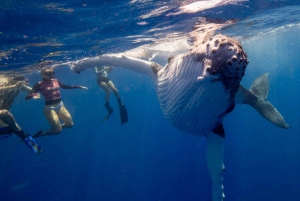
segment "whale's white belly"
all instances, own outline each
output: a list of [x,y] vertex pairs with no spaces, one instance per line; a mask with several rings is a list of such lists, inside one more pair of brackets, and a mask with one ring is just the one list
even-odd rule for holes
[[197,81],[197,76],[193,73],[193,79],[186,78],[181,81],[178,81],[179,77],[173,81],[177,83],[168,82],[168,84],[157,84],[157,94],[160,105],[165,116],[174,126],[181,130],[197,136],[203,136],[207,130],[212,130],[221,123],[226,114],[224,114],[232,102],[230,99],[230,95],[226,90],[222,82],[218,81],[216,82],[212,81],[214,77],[210,76],[205,77],[201,82]]

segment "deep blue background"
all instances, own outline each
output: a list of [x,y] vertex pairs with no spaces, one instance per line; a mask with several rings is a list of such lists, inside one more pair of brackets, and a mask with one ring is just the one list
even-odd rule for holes
[[[137,201],[182,201],[210,200],[211,190],[210,178],[206,166],[205,154],[206,140],[181,132],[170,125],[163,116],[156,97],[154,85],[148,77],[122,69],[116,68],[111,72],[110,77],[118,89],[129,114],[129,122],[121,126],[116,99],[112,93],[110,102],[115,111],[107,122],[101,123],[102,118],[106,115],[104,93],[97,85],[94,70],[87,70],[78,75],[73,73],[68,67],[56,68],[56,77],[65,84],[75,84],[87,86],[90,90],[61,90],[64,104],[74,119],[74,128],[66,129],[58,136],[38,138],[45,150],[41,155],[35,155],[22,143],[14,143],[20,140],[16,137],[0,141],[1,158],[0,163],[0,200],[16,201],[21,200],[39,200],[43,201],[66,200]],[[232,113],[227,116],[224,122],[226,133],[224,186],[227,201],[252,201],[256,200],[273,201],[300,201],[300,149],[299,120],[300,108],[299,29],[296,27],[287,31],[277,31],[255,38],[243,39],[242,44],[249,56],[250,62],[242,83],[246,88],[250,87],[255,78],[264,73],[269,72],[270,88],[268,100],[280,111],[292,128],[285,130],[277,127],[268,122],[249,106],[237,105]],[[72,35],[68,26],[64,31],[62,22],[70,20],[73,15],[80,19],[78,12],[68,17],[59,15],[36,15],[45,19],[35,17],[29,11],[26,19],[23,12],[20,19],[8,11],[0,13],[14,24],[7,23],[0,38],[1,46],[4,48],[15,43],[28,43],[22,36],[28,33],[29,39],[33,35],[41,35],[40,41],[44,42],[42,35],[49,36],[49,29],[56,36],[61,36],[60,40],[66,42],[67,46],[53,48],[57,50],[74,50],[71,55],[93,54],[98,51],[90,52],[85,50],[98,39],[90,39],[91,35]],[[44,99],[25,101],[26,93],[22,92],[16,99],[10,111],[12,112],[22,128],[27,132],[34,133],[41,129],[46,130],[49,126],[43,114]],[[123,19],[108,14],[105,19],[109,19],[107,27],[101,27],[101,33],[107,28],[117,35],[139,33],[148,27],[132,28],[138,20],[133,16],[127,20],[128,24],[120,28]],[[29,46],[16,51],[18,56],[27,55],[25,62],[36,62],[39,54],[49,51],[46,47],[41,48]],[[250,12],[283,5],[284,1],[271,4],[265,4],[252,0]],[[42,78],[38,72],[28,75],[30,85],[34,84]],[[90,23],[85,26],[72,24],[75,33],[90,29]],[[55,16],[50,23],[61,27],[56,29],[41,22]],[[18,68],[24,66],[22,58],[19,63],[3,68]],[[75,9],[82,9],[82,2],[72,2]],[[111,6],[120,13],[134,13],[117,7]],[[90,22],[87,17],[89,12],[81,12],[83,21]],[[148,4],[141,4],[140,12],[149,9]],[[115,51],[118,47],[118,43],[110,42],[117,47],[110,46]],[[152,21],[153,25],[161,19],[157,17]],[[100,35],[101,39],[114,35]],[[62,56],[53,59],[69,59]],[[30,24],[40,20],[41,24]],[[22,10],[22,3],[16,12]],[[31,38],[33,43],[40,40]],[[11,61],[7,59],[0,64]]]

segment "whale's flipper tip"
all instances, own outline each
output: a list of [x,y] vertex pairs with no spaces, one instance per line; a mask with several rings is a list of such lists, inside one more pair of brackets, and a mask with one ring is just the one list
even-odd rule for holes
[[272,123],[279,127],[286,129],[289,129],[290,127],[291,126],[287,124],[284,119],[280,112],[268,101],[261,99],[259,99],[254,106],[255,109],[264,117]]

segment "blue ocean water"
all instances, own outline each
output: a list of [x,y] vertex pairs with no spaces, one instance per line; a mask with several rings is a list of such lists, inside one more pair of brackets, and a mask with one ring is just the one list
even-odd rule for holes
[[[119,121],[117,100],[112,94],[110,102],[115,111],[107,122],[100,123],[106,112],[104,105],[104,92],[98,87],[93,69],[78,74],[74,73],[63,63],[104,53],[117,53],[161,42],[168,34],[173,37],[176,32],[179,36],[191,30],[197,18],[202,17],[216,21],[237,20],[220,32],[239,39],[248,55],[250,62],[242,82],[245,87],[249,88],[256,77],[264,73],[269,73],[270,89],[268,100],[280,111],[291,128],[286,130],[272,125],[249,106],[239,105],[225,118],[224,127],[226,131],[224,184],[226,200],[235,201],[271,200],[276,201],[300,201],[300,145],[299,125],[300,101],[299,39],[300,9],[299,1],[210,1],[211,6],[193,13],[182,12],[180,8],[193,2],[173,1],[112,1],[108,2],[90,1],[16,1],[5,1],[0,11],[2,22],[0,28],[0,68],[2,73],[9,73],[15,71],[25,72],[31,86],[41,79],[39,68],[51,65],[57,65],[56,76],[62,83],[88,86],[89,90],[61,90],[63,101],[73,118],[74,128],[66,129],[58,136],[38,138],[45,150],[41,155],[35,155],[22,143],[16,143],[17,137],[0,141],[1,158],[0,163],[0,200],[80,200],[127,201],[211,200],[211,185],[205,159],[206,139],[193,136],[180,131],[170,125],[161,112],[155,93],[155,87],[150,78],[124,69],[116,68],[110,74],[110,78],[118,89],[129,114],[129,122],[121,126]],[[30,134],[42,129],[47,130],[49,126],[43,114],[44,99],[25,101],[26,93],[21,91],[10,110],[22,128]]]

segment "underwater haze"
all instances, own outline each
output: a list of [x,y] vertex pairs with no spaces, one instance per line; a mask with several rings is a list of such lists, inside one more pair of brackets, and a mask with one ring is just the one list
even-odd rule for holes
[[[64,84],[87,86],[88,90],[67,90],[61,89],[62,99],[74,122],[73,128],[63,130],[61,134],[37,139],[44,149],[43,153],[35,156],[28,147],[16,137],[0,140],[0,201],[32,200],[37,201],[83,200],[100,201],[211,201],[211,182],[206,163],[206,138],[193,136],[175,128],[164,118],[155,91],[155,86],[149,77],[116,66],[109,75],[119,92],[128,112],[129,123],[121,125],[116,97],[111,93],[110,104],[115,111],[106,122],[100,122],[107,113],[105,106],[105,93],[97,84],[96,74],[92,68],[77,74],[70,69],[68,63],[106,53],[127,53],[131,56],[157,62],[164,67],[169,56],[187,51],[191,42],[188,35],[195,25],[201,24],[204,20],[211,23],[230,23],[216,31],[239,40],[248,56],[249,63],[241,84],[248,89],[256,78],[265,73],[269,73],[270,89],[268,99],[280,112],[291,128],[283,129],[275,126],[258,114],[253,108],[246,105],[236,105],[234,110],[226,117],[223,124],[226,132],[224,161],[226,169],[224,175],[225,201],[300,201],[300,195],[300,57],[300,1],[274,0],[236,0],[176,1],[135,0],[127,1],[114,0],[108,1],[49,1],[45,0],[33,1],[8,0],[2,3],[0,10],[0,66],[1,74],[24,73],[31,87],[41,79],[40,68],[55,66],[55,76]],[[46,130],[50,127],[43,113],[44,98],[25,101],[26,92],[20,92],[10,109],[15,118],[24,131],[33,134],[40,130]]]

